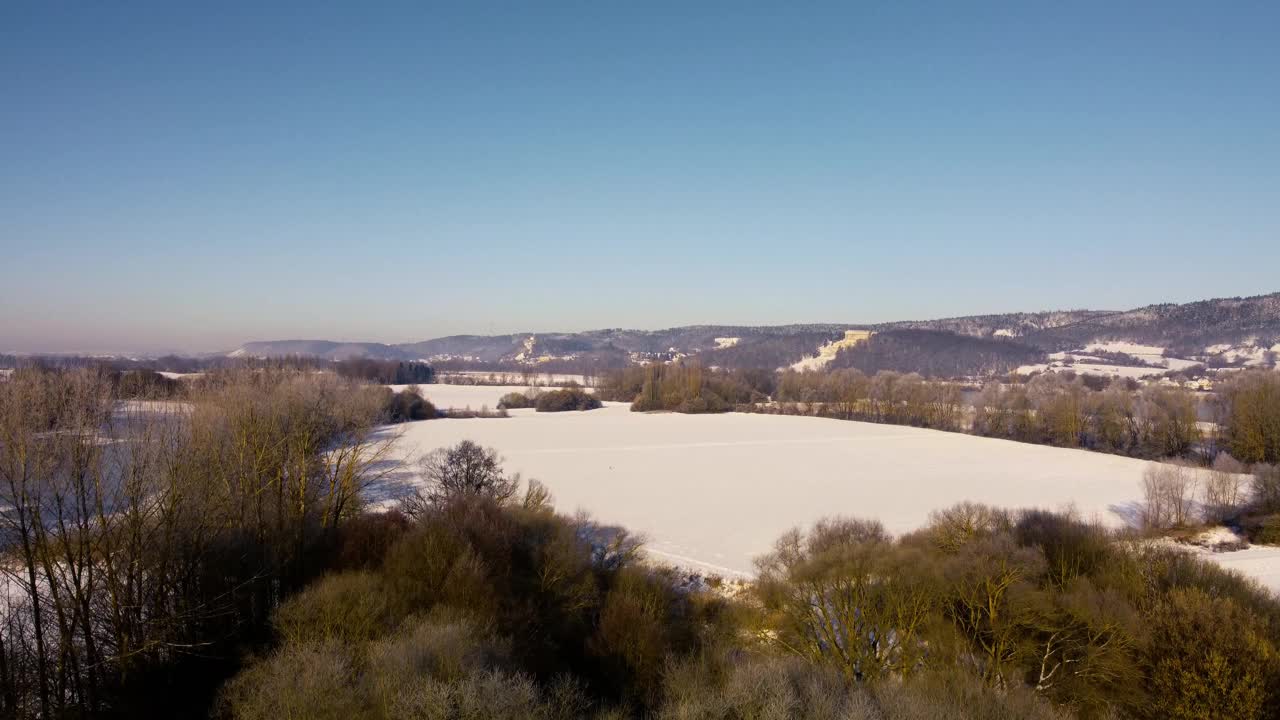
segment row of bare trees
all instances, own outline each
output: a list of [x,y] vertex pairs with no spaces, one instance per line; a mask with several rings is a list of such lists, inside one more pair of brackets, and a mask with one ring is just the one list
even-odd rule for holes
[[910,425],[956,431],[964,429],[965,417],[962,388],[955,383],[927,380],[918,374],[881,371],[869,376],[856,369],[839,369],[826,372],[806,372],[786,371],[779,377],[776,410],[786,413],[802,410],[828,417],[884,423]]
[[236,645],[260,631],[277,603],[316,573],[317,549],[331,541],[340,523],[358,509],[361,489],[383,472],[387,442],[375,429],[382,405],[381,392],[325,374],[262,370],[215,374],[191,389],[185,401],[119,401],[108,373],[93,369],[47,370],[29,367],[0,384],[0,716],[16,718],[149,712],[194,698],[216,685],[218,662],[233,655]]
[[1197,420],[1198,401],[1193,393],[1182,388],[1148,385],[1134,393],[1123,381],[1116,381],[1100,391],[1091,390],[1081,379],[1050,373],[1037,376],[1025,384],[988,383],[975,403],[974,432],[989,436],[1146,457],[1180,456],[1189,453],[1201,438]]

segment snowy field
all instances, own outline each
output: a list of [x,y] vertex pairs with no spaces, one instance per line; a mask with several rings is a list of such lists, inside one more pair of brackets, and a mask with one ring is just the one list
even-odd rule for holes
[[[713,573],[748,577],[755,557],[766,552],[785,530],[835,514],[879,519],[893,533],[905,533],[926,524],[930,511],[968,500],[1012,508],[1074,509],[1081,517],[1119,528],[1135,520],[1145,462],[1116,456],[905,427],[811,418],[744,414],[696,415],[631,413],[625,403],[607,403],[604,409],[582,413],[536,413],[530,410],[513,411],[510,418],[427,421],[396,426],[398,456],[408,459],[467,438],[500,450],[509,469],[547,484],[561,512],[587,511],[600,522],[622,526],[646,536],[648,551],[659,559]],[[1253,548],[1240,552],[1208,556],[1280,586],[1280,549]],[[494,404],[500,393],[520,388],[428,388],[442,406]],[[415,481],[407,469],[376,490],[373,500],[389,503]],[[463,398],[456,390],[474,391]]]

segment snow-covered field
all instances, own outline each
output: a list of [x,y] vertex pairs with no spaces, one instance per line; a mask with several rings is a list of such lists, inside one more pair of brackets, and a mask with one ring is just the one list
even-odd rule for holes
[[[546,483],[563,513],[583,508],[604,524],[616,524],[646,535],[648,550],[658,558],[713,573],[751,575],[754,557],[766,552],[785,530],[836,514],[878,519],[892,532],[905,533],[926,524],[930,511],[968,500],[1012,508],[1075,509],[1079,515],[1117,528],[1135,520],[1145,462],[1122,457],[913,428],[813,418],[743,414],[695,415],[631,413],[625,403],[608,403],[599,411],[539,414],[529,410],[512,411],[510,418],[427,421],[398,426],[397,453],[406,459],[468,438],[500,450],[509,469]],[[389,503],[415,481],[408,469],[380,489],[374,499]],[[482,396],[462,398],[439,395],[433,402],[462,401],[477,407]],[[500,393],[512,388],[465,388]]]
[[1225,568],[1235,570],[1257,581],[1274,592],[1280,595],[1280,546],[1255,546],[1241,550],[1218,553],[1203,551],[1201,556],[1212,561]]
[[158,374],[168,379],[181,380],[201,377],[206,374],[202,372],[185,373],[161,371]]
[[[1199,361],[1166,356],[1164,347],[1138,344],[1130,342],[1112,341],[1103,343],[1095,342],[1082,349],[1066,352],[1056,352],[1049,355],[1050,362],[1022,366],[1016,371],[1020,374],[1031,374],[1036,372],[1072,370],[1076,373],[1137,379],[1159,376],[1170,370],[1183,370],[1203,364]],[[1147,367],[1116,365],[1089,353],[1123,353],[1159,367]],[[1068,359],[1072,360],[1071,364],[1065,363]]]

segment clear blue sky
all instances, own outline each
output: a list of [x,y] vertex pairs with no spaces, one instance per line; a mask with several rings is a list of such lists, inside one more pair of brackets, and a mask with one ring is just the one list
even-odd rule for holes
[[0,6],[0,350],[214,350],[252,339],[317,338],[403,342],[448,334],[716,323],[853,322],[1074,307],[1110,308],[1280,290],[1280,2],[813,3],[606,2],[556,3],[337,3],[11,2]]

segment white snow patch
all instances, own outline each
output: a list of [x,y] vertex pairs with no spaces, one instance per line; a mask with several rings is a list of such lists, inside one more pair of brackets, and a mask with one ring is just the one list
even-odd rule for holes
[[1090,344],[1084,349],[1088,352],[1110,352],[1126,354],[1145,359],[1162,359],[1165,351],[1164,347],[1145,345],[1124,341],[1111,341],[1107,342]]
[[993,336],[998,337],[1014,337],[1014,332],[1009,329],[996,329],[992,334]]
[[873,333],[866,331],[847,330],[844,337],[827,343],[819,347],[816,355],[803,358],[789,366],[793,370],[801,372],[813,370],[821,370],[833,360],[841,349],[853,346],[868,339]]
[[1196,536],[1190,544],[1164,541],[1173,546],[1184,550],[1227,569],[1234,570],[1255,580],[1274,593],[1280,594],[1280,546],[1264,545],[1254,545],[1240,550],[1219,550],[1215,548],[1242,542],[1243,538],[1227,527],[1215,527]]
[[1242,550],[1216,553],[1202,550],[1198,554],[1224,568],[1238,571],[1255,580],[1275,593],[1280,594],[1280,546],[1254,545]]
[[739,344],[741,338],[735,337],[718,337],[714,339],[717,349],[724,349],[733,347]]
[[1249,342],[1240,345],[1220,344],[1212,345],[1205,348],[1207,354],[1219,356],[1229,363],[1240,363],[1247,366],[1261,366],[1267,364],[1267,353],[1280,353],[1280,343],[1268,348],[1261,347],[1256,345],[1257,339],[1252,337]]

